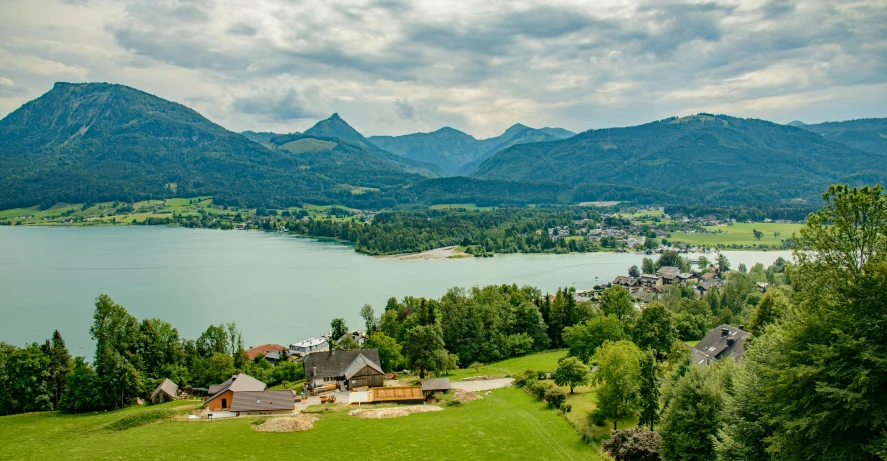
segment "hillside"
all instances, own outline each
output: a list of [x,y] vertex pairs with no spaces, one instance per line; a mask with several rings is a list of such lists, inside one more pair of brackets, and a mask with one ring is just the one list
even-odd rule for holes
[[806,124],[802,122],[796,121],[789,124],[820,135],[826,139],[844,144],[863,151],[881,155],[887,155],[887,118],[870,118],[836,122],[830,122],[815,124]]
[[430,133],[416,133],[400,136],[374,136],[369,138],[369,142],[383,149],[412,160],[436,164],[449,175],[464,175],[471,172],[486,158],[510,146],[523,143],[553,141],[575,135],[571,132],[560,128],[548,128],[536,129],[517,124],[508,129],[501,135],[491,138],[479,140],[463,132],[449,127],[445,127]]
[[265,142],[274,137],[280,135],[279,133],[269,132],[257,132],[248,130],[239,133],[248,139],[254,142],[260,143]]
[[517,145],[498,153],[484,162],[473,176],[486,179],[535,180],[570,184],[605,183],[673,191],[680,188],[703,197],[708,201],[762,201],[815,198],[830,182],[849,182],[853,184],[883,182],[887,175],[887,164],[869,154],[825,139],[806,130],[759,120],[700,114],[692,117],[673,118],[633,127],[591,131],[560,141]]
[[345,163],[358,168],[360,157],[351,152],[339,159],[340,150],[326,163],[311,163],[317,159],[281,150],[271,150],[218,126],[191,109],[126,86],[103,83],[74,84],[58,82],[51,91],[24,105],[0,121],[0,182],[4,185],[0,201],[0,208],[67,202],[130,201],[152,197],[212,195],[221,203],[282,204],[303,202],[326,203],[337,197],[340,183],[363,187],[402,186],[419,179],[390,164],[380,167],[372,161],[368,173],[355,177],[340,166]]

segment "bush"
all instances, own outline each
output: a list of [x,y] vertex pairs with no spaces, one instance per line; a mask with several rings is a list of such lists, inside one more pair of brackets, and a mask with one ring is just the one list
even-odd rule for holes
[[544,399],[545,395],[548,390],[552,388],[552,386],[550,383],[542,381],[540,382],[538,381],[530,386],[530,391],[536,398],[541,400]]
[[539,371],[537,371],[537,378],[538,380],[542,380],[547,379],[548,372],[541,370]]
[[561,410],[565,413],[571,412],[572,408],[572,406],[573,405],[564,403],[564,404],[561,405]]
[[449,400],[446,405],[449,406],[459,406],[463,403],[459,400]]
[[537,373],[532,370],[527,370],[516,374],[514,377],[515,378],[514,383],[518,388],[522,388],[527,387],[536,382],[537,378]]
[[600,427],[606,425],[606,419],[604,415],[600,411],[596,410],[589,413],[587,419],[588,417],[588,423]]
[[551,407],[556,408],[560,408],[565,403],[566,399],[566,394],[561,390],[557,388],[551,388],[546,391],[544,395],[544,399]]
[[660,461],[660,454],[661,440],[656,432],[639,429],[628,429],[626,430],[613,430],[609,439],[605,441],[601,444],[601,448],[617,461]]

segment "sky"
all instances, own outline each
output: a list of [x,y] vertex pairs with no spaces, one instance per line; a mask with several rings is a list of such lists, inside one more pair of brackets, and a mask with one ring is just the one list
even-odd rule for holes
[[556,126],[575,131],[640,124],[663,118],[706,112],[767,119],[784,124],[797,119],[808,123],[887,116],[887,0],[630,1],[626,0],[481,1],[323,0],[0,0],[0,118],[51,89],[53,82],[111,82],[130,86],[191,107],[227,129],[283,132],[302,131],[336,111],[364,135],[397,135],[449,126],[481,138],[495,136],[517,122],[535,127]]

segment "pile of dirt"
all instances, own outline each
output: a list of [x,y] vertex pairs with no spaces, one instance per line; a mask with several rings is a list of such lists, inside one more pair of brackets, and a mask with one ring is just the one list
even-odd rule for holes
[[317,421],[316,417],[309,415],[301,414],[293,417],[278,417],[270,418],[263,423],[255,427],[255,430],[261,432],[277,432],[275,433],[305,431],[313,428],[313,423]]
[[483,398],[483,397],[473,392],[461,390],[457,390],[453,397],[453,401],[467,402]]
[[414,413],[441,411],[444,409],[433,405],[418,405],[416,406],[398,407],[378,409],[358,409],[350,411],[348,415],[360,418],[366,418],[377,419],[402,417]]

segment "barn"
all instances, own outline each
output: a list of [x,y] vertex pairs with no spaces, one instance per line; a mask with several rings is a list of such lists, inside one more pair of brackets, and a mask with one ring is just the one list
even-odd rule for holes
[[308,354],[303,361],[306,375],[306,382],[313,387],[321,386],[331,383],[342,383],[350,389],[361,387],[375,387],[382,386],[384,374],[379,364],[378,349],[368,349],[364,350],[338,350],[315,352]]

